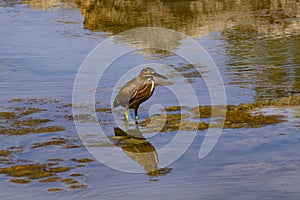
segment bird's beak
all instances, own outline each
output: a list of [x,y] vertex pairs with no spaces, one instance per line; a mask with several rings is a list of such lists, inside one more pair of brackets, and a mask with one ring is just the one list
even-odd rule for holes
[[166,77],[160,74],[155,72],[153,75],[160,78],[167,79]]

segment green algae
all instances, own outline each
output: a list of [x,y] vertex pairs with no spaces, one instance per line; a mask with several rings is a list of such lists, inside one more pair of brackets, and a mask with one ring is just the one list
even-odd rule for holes
[[280,108],[285,107],[290,107],[299,106],[300,104],[300,96],[288,96],[290,97],[279,98],[281,99],[269,100],[263,100],[257,101],[254,105],[259,108],[266,107],[276,107]]
[[[37,180],[37,182],[42,183],[49,183],[61,181],[60,182],[70,185],[73,184],[77,184],[80,182],[72,178],[62,178],[57,175],[57,173],[66,172],[71,170],[73,168],[65,166],[52,167],[50,166],[56,165],[52,163],[42,164],[37,163],[33,164],[28,164],[18,165],[2,168],[0,168],[0,174],[5,174],[11,177],[17,177],[17,179],[15,178],[10,179],[9,181],[14,183],[23,184],[29,183],[33,180]],[[84,174],[75,175],[72,176],[83,176]]]
[[62,166],[58,167],[49,168],[46,170],[53,173],[57,173],[69,171],[72,169],[71,167]]
[[209,125],[207,123],[203,122],[199,123],[200,122],[189,121],[185,120],[190,116],[187,114],[161,114],[163,115],[158,115],[148,118],[141,122],[140,123],[141,125],[151,129],[150,133],[151,132],[170,132],[180,130],[190,131],[207,129]]
[[[284,117],[280,115],[264,115],[261,113],[254,113],[259,109],[269,107],[292,107],[300,105],[300,96],[293,96],[279,99],[271,100],[266,100],[258,101],[254,103],[249,103],[237,105],[215,106],[201,106],[190,108],[193,114],[192,119],[203,119],[220,117],[224,117],[224,123],[219,123],[209,124],[205,122],[189,121],[188,116],[179,114],[175,114],[171,113],[153,116],[146,119],[139,124],[147,128],[146,132],[169,132],[181,130],[188,131],[201,130],[205,130],[210,127],[221,128],[256,128],[268,125],[272,125],[280,123],[285,121]],[[169,112],[178,111],[186,108],[182,108],[179,106],[175,106],[164,109]]]
[[78,173],[73,173],[68,176],[75,177],[84,176],[84,174]]
[[56,104],[61,102],[61,100],[57,98],[47,97],[43,98],[14,98],[9,100],[8,102],[11,103],[23,103],[32,105],[33,104],[43,105],[48,104]]
[[46,109],[34,108],[14,107],[12,112],[0,112],[0,134],[7,135],[22,135],[32,133],[43,133],[58,132],[63,131],[66,129],[64,127],[56,125],[51,126],[47,126],[48,122],[52,122],[54,121],[50,119],[38,118],[31,118],[32,114],[43,111],[46,111]]
[[69,188],[72,189],[83,189],[89,187],[85,184],[76,184],[74,185],[70,185]]
[[22,102],[24,100],[21,98],[13,98],[15,99],[11,99],[7,102],[11,103]]
[[67,184],[73,184],[78,183],[80,182],[72,178],[63,178],[65,179],[61,179],[61,181]]
[[89,114],[78,114],[78,115],[68,116],[70,120],[75,120],[81,123],[93,123],[98,122],[98,119],[93,116]]
[[52,176],[53,176],[53,173],[45,170],[40,170],[42,171],[39,171],[35,173],[30,174],[29,178],[32,179],[38,179],[47,177]]
[[[153,117],[149,120],[142,121],[140,124],[152,130],[149,132],[170,132],[179,130],[186,131],[204,130],[208,128],[210,124],[203,122],[199,122],[183,120],[178,119],[178,116],[172,116],[175,114],[168,114],[168,118],[157,116]],[[167,119],[167,121],[164,120]]]
[[58,158],[49,158],[51,159],[47,159],[47,161],[52,162],[60,162],[64,161],[64,159]]
[[[0,134],[11,135],[20,135],[38,133],[48,133],[64,131],[65,127],[54,124],[57,119],[63,119],[68,107],[64,110],[63,107],[58,109],[57,107],[63,105],[59,100],[51,99],[14,99],[9,102],[13,104],[13,106],[2,108],[6,110],[0,113]],[[52,158],[46,159],[46,163],[35,163],[31,160],[26,160],[19,157],[18,153],[22,153],[28,147],[22,146],[14,146],[0,151],[0,163],[6,166],[0,166],[0,175],[2,174],[10,177],[8,181],[17,184],[24,184],[47,183],[64,184],[75,189],[85,188],[88,186],[73,178],[85,176],[84,174],[78,173],[70,173],[74,167],[79,167],[77,164],[69,166],[57,166],[60,162],[64,162],[66,160],[59,158]],[[82,146],[74,144],[80,139],[61,137],[51,137],[48,141],[42,142],[36,142],[31,145],[32,150],[43,147],[56,146],[62,148],[77,148]],[[66,187],[62,188],[58,187],[47,188],[47,191],[52,192],[58,191],[66,189]],[[78,158],[78,163],[91,162],[95,160]],[[45,116],[45,112],[49,112],[54,117],[50,118],[38,117],[40,116]],[[47,104],[47,110],[43,106],[37,107],[36,106]],[[62,176],[67,175],[64,173],[69,173],[68,178]],[[51,110],[48,108],[55,108]],[[107,112],[109,110],[102,110]],[[42,115],[38,114],[44,112]],[[86,166],[82,164],[82,167]]]
[[46,119],[37,119],[27,118],[29,119],[20,120],[16,120],[12,122],[11,121],[11,125],[17,127],[21,127],[25,126],[32,127],[38,126],[49,122],[51,122],[54,120]]
[[77,163],[76,168],[81,168],[87,166],[84,164],[78,164]]
[[64,146],[64,148],[81,148],[83,146],[77,145],[68,145]]
[[112,109],[111,111],[111,108],[96,108],[96,112],[104,112],[111,113]]
[[12,146],[8,148],[11,152],[16,153],[18,154],[23,152],[24,151],[26,147],[24,145],[21,145],[17,146]]
[[13,179],[9,180],[10,182],[18,184],[26,184],[32,182],[30,180],[22,179]]
[[24,150],[24,146],[11,146],[13,147],[8,147],[8,148],[4,150],[0,150],[0,163],[4,164],[9,165],[15,164],[19,162],[31,162],[27,159],[14,159],[16,155],[22,153]]
[[82,158],[78,159],[74,158],[69,159],[74,162],[81,163],[85,163],[92,162],[96,161],[94,159],[86,158]]
[[63,138],[52,138],[51,140],[46,142],[40,143],[34,143],[32,147],[31,145],[31,148],[38,148],[48,146],[56,146],[66,144],[68,142],[67,139]]
[[38,148],[50,146],[59,146],[63,148],[79,148],[83,146],[77,145],[74,144],[75,140],[68,139],[60,137],[56,137],[58,138],[51,138],[50,141],[35,143],[30,147],[33,148]]
[[61,188],[48,188],[47,191],[50,192],[55,192],[62,191],[65,189]]
[[28,115],[39,112],[43,111],[47,111],[47,109],[32,108],[26,108],[25,110],[21,112],[21,115]]
[[31,179],[36,179],[54,175],[53,174],[53,173],[47,171],[46,168],[49,166],[46,164],[42,164],[36,163],[38,164],[33,164],[17,165],[9,167],[4,168],[0,168],[0,174],[7,174],[8,176],[15,177],[27,177]]
[[0,163],[2,163],[8,165],[15,164],[16,162],[9,158],[0,158]]
[[0,120],[3,119],[7,119],[5,120],[10,119],[11,119],[16,117],[14,113],[12,112],[0,112]]
[[58,132],[65,131],[66,129],[65,127],[61,126],[45,126],[47,127],[43,127],[31,130],[31,133],[47,133]]
[[[170,132],[180,130],[186,131],[205,130],[210,127],[233,128],[255,128],[268,125],[276,124],[284,121],[284,117],[277,115],[267,115],[257,112],[258,109],[269,107],[290,107],[300,105],[300,97],[289,97],[281,99],[258,101],[254,103],[250,103],[238,105],[214,106],[201,106],[192,108],[176,106],[166,108],[167,114],[158,115],[148,118],[141,122],[140,125],[146,127],[145,132],[159,131],[164,132]],[[47,163],[42,164],[38,163],[34,164],[32,160],[30,164],[19,163],[25,161],[14,159],[16,153],[22,153],[25,147],[17,147],[11,147],[6,150],[0,150],[0,164],[10,164],[0,169],[0,174],[4,174],[12,178],[10,181],[17,184],[33,183],[51,183],[68,185],[68,189],[78,189],[85,188],[88,186],[73,178],[84,176],[84,174],[78,173],[71,173],[74,166],[78,168],[86,166],[86,163],[96,161],[89,158],[71,158],[70,160],[76,163],[70,166],[53,166],[65,160],[60,158],[53,158],[47,159]],[[19,135],[33,133],[45,133],[53,131],[62,131],[66,129],[61,126],[49,126],[48,122],[52,125],[55,121],[51,119],[39,118],[33,118],[35,113],[47,111],[42,108],[33,109],[33,102],[27,101],[31,106],[25,109],[21,107],[10,112],[0,112],[0,134],[8,134]],[[74,141],[64,137],[52,137],[49,141],[35,143],[31,146],[32,150],[36,148],[54,146],[58,146],[61,148],[76,148],[81,147],[74,144]],[[212,124],[208,123],[209,118],[219,117],[225,113],[221,111],[226,110],[224,125],[216,123]],[[64,190],[64,188],[57,187],[47,189],[48,192]],[[159,176],[162,172],[158,171],[154,171],[147,174],[150,176]],[[97,111],[107,113],[112,112],[108,109],[102,108]],[[190,113],[179,114],[176,112],[189,111]],[[71,178],[61,177],[67,174],[63,172],[67,172]],[[57,114],[63,119],[66,111],[61,115]],[[43,101],[36,101],[42,103]],[[45,101],[43,103],[50,103]],[[4,133],[3,131],[9,131]]]
[[11,155],[11,152],[8,150],[0,150],[0,156],[2,157],[6,157]]
[[66,130],[65,127],[59,126],[55,126],[37,127],[18,127],[6,127],[0,126],[0,134],[7,135],[23,135],[33,133],[39,134],[42,133],[47,133],[58,132]]
[[61,178],[57,176],[52,176],[54,177],[50,177],[43,179],[42,179],[37,182],[46,183],[56,182],[60,180],[61,180]]
[[181,106],[171,106],[173,107],[164,108],[165,111],[170,112],[180,111],[182,109]]
[[256,128],[267,125],[277,124],[284,121],[281,116],[275,115],[268,115],[266,116],[261,114],[255,115],[252,114],[244,111],[238,110],[228,110],[226,114],[225,122],[224,124],[224,128],[240,128],[244,127],[249,128]]

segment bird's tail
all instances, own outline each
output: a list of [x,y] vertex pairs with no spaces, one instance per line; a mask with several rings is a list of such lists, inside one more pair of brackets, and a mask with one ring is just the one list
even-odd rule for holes
[[115,108],[119,106],[120,104],[120,103],[116,98],[113,103],[113,108]]

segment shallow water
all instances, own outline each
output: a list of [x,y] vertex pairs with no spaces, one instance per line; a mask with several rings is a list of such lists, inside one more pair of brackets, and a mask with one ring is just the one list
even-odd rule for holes
[[[46,119],[51,121],[34,126],[29,133],[18,135],[0,134],[1,150],[11,150],[11,156],[1,156],[0,168],[33,163],[54,163],[53,159],[62,159],[54,166],[71,167],[68,171],[54,173],[59,177],[59,181],[47,183],[38,182],[43,178],[31,179],[26,176],[20,178],[32,181],[26,184],[17,184],[9,181],[18,178],[5,173],[0,175],[1,199],[53,199],[85,199],[184,199],[298,199],[300,182],[299,123],[299,107],[271,108],[263,108],[260,113],[284,115],[285,122],[253,128],[224,129],[221,137],[214,149],[208,156],[200,160],[198,154],[206,131],[198,131],[192,144],[181,157],[158,176],[152,176],[142,166],[160,164],[141,159],[139,165],[145,172],[136,174],[121,172],[110,168],[97,161],[85,162],[77,161],[83,158],[95,159],[87,150],[80,140],[73,122],[71,105],[73,84],[80,65],[89,52],[98,44],[110,36],[132,28],[144,26],[159,26],[173,29],[189,35],[205,48],[216,63],[224,81],[228,104],[252,103],[259,100],[276,99],[298,94],[300,90],[300,29],[299,2],[290,0],[284,2],[270,1],[234,1],[230,3],[221,1],[191,1],[150,3],[146,1],[115,1],[86,1],[82,3],[70,1],[30,1],[0,1],[0,71],[0,112],[12,112],[18,115],[10,124],[31,119]],[[118,58],[105,73],[96,90],[97,108],[103,108],[97,112],[97,116],[107,135],[121,148],[129,150],[133,142],[124,140],[118,141],[114,131],[115,124],[109,109],[112,90],[120,77],[133,67],[149,63],[157,63],[172,67],[184,74],[195,90],[200,105],[210,105],[209,92],[204,80],[188,64],[185,60],[168,52],[146,51],[135,51]],[[152,98],[140,107],[140,120],[148,117],[148,109],[152,110],[149,114],[164,113],[159,108],[179,105],[173,94],[164,86],[158,86]],[[153,149],[158,150],[173,139],[175,132],[162,131],[152,137],[146,134],[146,148],[156,156]],[[114,45],[140,46],[136,38],[120,38]],[[177,75],[165,70],[171,84],[180,87]],[[43,127],[60,126],[66,130],[36,133]],[[93,122],[93,117],[86,115],[77,116],[83,124]],[[98,136],[87,131],[87,140],[93,145]],[[26,115],[20,113],[31,108],[39,108],[43,110]],[[102,142],[99,148],[109,152],[111,145]],[[175,50],[181,47],[182,41],[176,39],[172,44]],[[0,115],[0,127],[9,125]],[[58,192],[48,192],[48,188],[60,188]],[[48,167],[39,172],[51,170],[52,165]],[[73,178],[77,183],[71,183],[67,178]],[[160,104],[161,107],[153,108],[152,104]],[[71,174],[81,174],[81,176],[71,176]],[[141,148],[137,142],[135,148]],[[186,136],[192,133],[185,131]],[[136,70],[130,76],[136,75]],[[143,133],[145,127],[140,127]]]

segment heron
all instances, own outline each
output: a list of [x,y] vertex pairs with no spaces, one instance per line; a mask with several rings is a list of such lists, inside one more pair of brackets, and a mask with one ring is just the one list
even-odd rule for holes
[[134,109],[135,118],[136,124],[138,121],[138,109],[140,105],[151,97],[153,93],[155,88],[155,84],[154,77],[158,77],[160,78],[167,79],[166,77],[156,72],[153,68],[148,67],[143,69],[142,69],[139,75],[125,84],[120,90],[115,99],[113,103],[113,107],[115,108],[116,107],[121,106],[125,107],[125,117],[128,122],[129,118],[128,113],[129,113],[129,109]]

